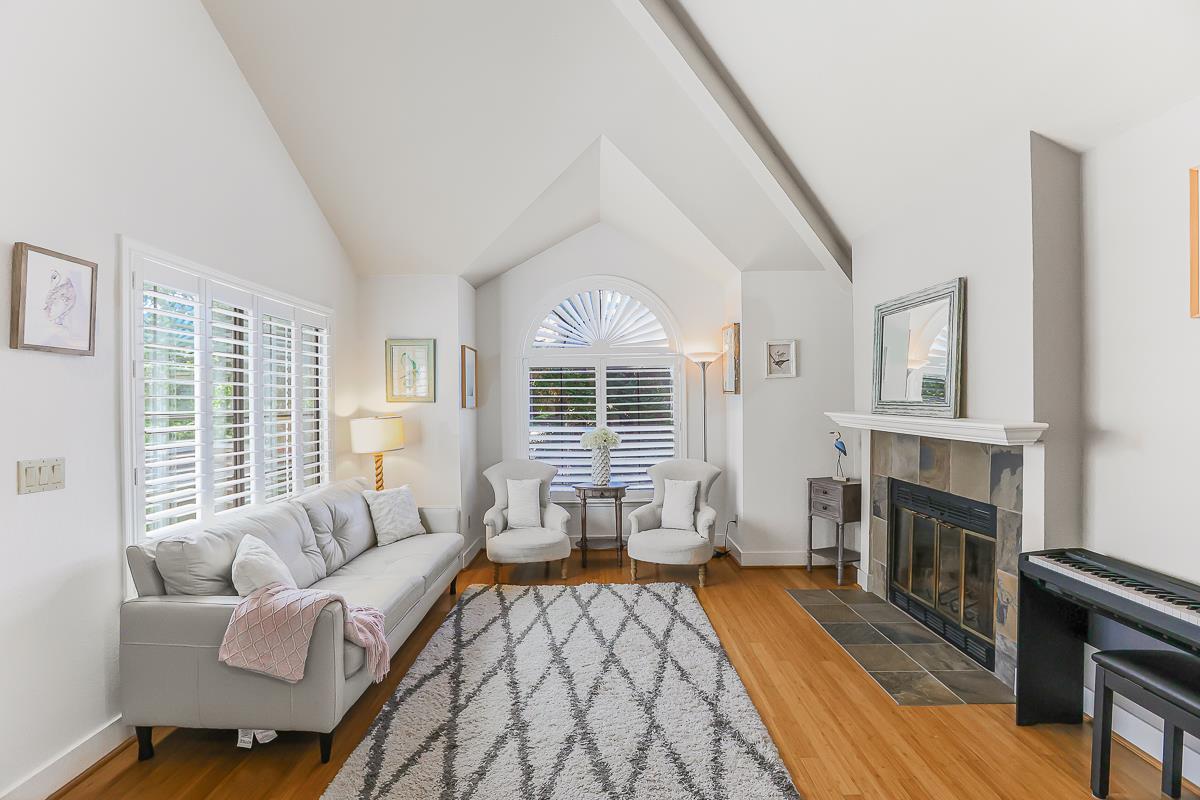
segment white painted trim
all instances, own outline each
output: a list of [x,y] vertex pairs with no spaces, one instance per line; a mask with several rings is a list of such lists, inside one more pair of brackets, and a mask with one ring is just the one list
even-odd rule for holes
[[485,538],[481,535],[472,541],[468,542],[462,554],[462,568],[466,569],[470,564],[479,552],[481,552],[484,546]]
[[1049,426],[1045,423],[1033,422],[1016,422],[963,418],[939,418],[876,414],[862,412],[845,411],[841,412],[824,412],[832,421],[841,427],[872,430],[1002,445],[1027,445],[1039,442]]
[[0,792],[0,800],[43,800],[82,773],[132,736],[132,730],[123,723],[122,717],[118,716],[61,753],[36,768],[23,779]]
[[726,542],[726,547],[736,561],[742,566],[805,566],[807,562],[807,551],[803,550],[773,551],[746,551],[732,535]]

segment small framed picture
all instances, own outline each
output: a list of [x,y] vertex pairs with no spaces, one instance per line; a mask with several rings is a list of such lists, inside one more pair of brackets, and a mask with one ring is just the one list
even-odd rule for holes
[[385,344],[386,358],[386,401],[391,402],[436,402],[436,384],[435,339],[388,339]]
[[765,378],[793,378],[797,375],[796,352],[796,340],[770,340],[765,343],[766,357],[766,363]]
[[723,364],[722,391],[726,394],[741,394],[741,362],[740,339],[740,323],[730,323],[721,329],[722,352],[724,356]]
[[465,345],[461,345],[461,408],[466,409],[475,409],[477,405],[476,387],[477,383],[477,351],[472,347]]
[[96,296],[98,264],[25,243],[19,242],[13,246],[12,267],[12,309],[9,347],[77,355],[93,356],[95,351]]

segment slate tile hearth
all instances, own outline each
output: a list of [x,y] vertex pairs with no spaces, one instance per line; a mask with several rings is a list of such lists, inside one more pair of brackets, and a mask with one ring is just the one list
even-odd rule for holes
[[859,589],[823,590],[788,590],[789,595],[901,706],[1014,703],[1014,697],[1007,685],[898,609],[872,594]]

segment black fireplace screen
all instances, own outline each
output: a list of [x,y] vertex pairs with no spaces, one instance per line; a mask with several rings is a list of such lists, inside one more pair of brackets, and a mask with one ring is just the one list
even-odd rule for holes
[[996,532],[994,506],[893,479],[890,488],[890,600],[990,670],[994,665],[994,622],[995,616]]

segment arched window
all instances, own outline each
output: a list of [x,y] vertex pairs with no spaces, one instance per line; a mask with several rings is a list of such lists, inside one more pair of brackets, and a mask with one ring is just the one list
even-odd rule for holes
[[612,480],[626,483],[633,497],[649,495],[653,485],[646,470],[658,461],[682,455],[682,362],[669,318],[658,300],[634,286],[613,286],[614,279],[593,279],[592,284],[569,293],[547,311],[540,312],[525,342],[524,375],[527,389],[526,424],[528,457],[556,465],[560,469],[551,488],[562,496],[573,495],[572,485],[590,482],[591,454],[580,445],[580,437],[590,429],[605,425],[618,433],[623,441],[612,453]]

